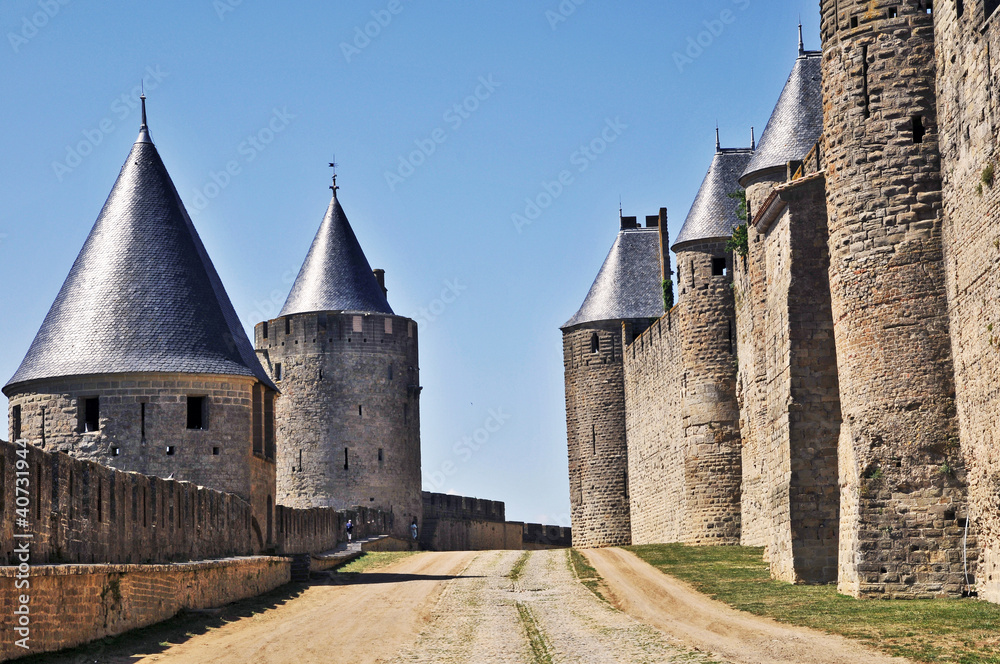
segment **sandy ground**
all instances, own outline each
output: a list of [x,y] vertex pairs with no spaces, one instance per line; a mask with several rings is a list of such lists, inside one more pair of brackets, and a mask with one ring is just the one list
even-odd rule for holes
[[688,585],[659,571],[629,552],[619,549],[602,549],[583,552],[606,582],[614,605],[643,623],[654,626],[690,645],[713,653],[717,656],[739,664],[770,664],[787,662],[797,664],[906,664],[909,660],[884,655],[844,638],[808,629],[786,625],[738,611],[698,593]]
[[345,664],[387,662],[424,629],[427,612],[448,582],[461,573],[475,557],[476,553],[458,552],[416,555],[371,573],[359,575],[348,585],[312,585],[297,597],[271,610],[224,625],[155,654],[136,660],[142,664],[309,664],[330,663]]

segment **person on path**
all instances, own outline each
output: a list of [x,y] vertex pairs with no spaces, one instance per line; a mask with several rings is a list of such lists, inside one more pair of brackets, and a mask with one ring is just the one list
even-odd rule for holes
[[411,530],[412,538],[415,542],[418,537],[418,526],[416,520],[414,520],[411,525]]
[[345,528],[348,542],[352,542],[353,526],[353,522],[349,519],[347,523]]

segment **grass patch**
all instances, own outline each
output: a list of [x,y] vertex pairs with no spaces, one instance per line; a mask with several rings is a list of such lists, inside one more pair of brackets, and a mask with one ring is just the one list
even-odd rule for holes
[[919,662],[958,662],[962,664],[1000,664],[1000,606],[972,600],[858,600],[838,594],[834,585],[815,586],[795,585],[771,579],[768,565],[762,559],[763,549],[750,547],[693,547],[671,544],[626,547],[641,558],[664,572],[690,583],[699,591],[743,611],[852,638],[892,655],[906,657]]
[[508,575],[512,582],[517,582],[523,575],[525,567],[531,554],[531,551],[524,551],[520,557],[516,561]]
[[532,653],[532,660],[534,664],[552,664],[552,660],[547,643],[529,607],[525,604],[521,602],[515,602],[520,620],[525,629]]
[[602,591],[602,587],[603,581],[596,569],[592,567],[584,556],[576,549],[569,549],[568,562],[577,580],[601,600],[607,602],[607,598]]
[[407,551],[401,552],[371,552],[365,553],[360,557],[334,569],[335,573],[359,573],[366,572],[385,567],[415,554],[417,552]]

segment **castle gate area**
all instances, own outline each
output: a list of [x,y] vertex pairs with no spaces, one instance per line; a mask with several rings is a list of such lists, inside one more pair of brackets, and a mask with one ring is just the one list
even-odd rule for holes
[[781,662],[870,664],[907,661],[878,655],[841,638],[779,624],[740,613],[698,594],[618,548],[588,552],[589,560],[605,579],[611,603],[598,598],[575,577],[567,550],[422,553],[362,574],[314,575],[310,585],[296,585],[204,615],[187,616],[166,625],[133,632],[110,645],[90,645],[85,652],[47,655],[46,664],[99,660],[102,664],[149,663],[183,664],[418,663],[455,664],[490,662],[537,664],[552,662],[609,663],[719,662],[749,664]]

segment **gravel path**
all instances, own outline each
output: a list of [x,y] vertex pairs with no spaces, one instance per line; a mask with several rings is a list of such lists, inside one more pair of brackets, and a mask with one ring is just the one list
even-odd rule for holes
[[569,566],[568,553],[564,551],[535,551],[529,554],[520,579],[516,583],[508,577],[523,552],[482,552],[463,573],[463,578],[450,581],[433,611],[429,622],[414,644],[393,660],[394,664],[412,663],[459,664],[484,662],[537,664],[558,663],[653,663],[688,662],[705,663],[718,661],[684,646],[655,629],[641,624],[602,601],[576,581]]

